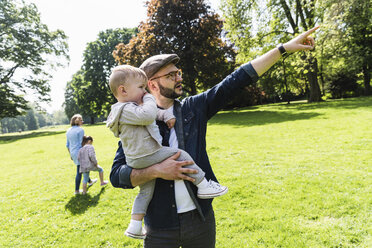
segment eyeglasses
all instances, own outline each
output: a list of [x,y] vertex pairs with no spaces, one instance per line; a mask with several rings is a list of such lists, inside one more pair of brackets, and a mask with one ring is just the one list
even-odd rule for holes
[[166,77],[170,79],[175,80],[177,76],[180,78],[182,78],[182,70],[180,69],[176,70],[178,71],[173,71],[168,73],[164,75],[159,76],[151,78],[150,80],[152,80],[157,79],[162,77]]

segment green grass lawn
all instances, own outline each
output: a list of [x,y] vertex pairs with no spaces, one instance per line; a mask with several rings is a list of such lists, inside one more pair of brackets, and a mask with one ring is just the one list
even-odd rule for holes
[[[372,247],[372,97],[329,101],[315,104],[308,104],[301,102],[250,107],[238,110],[221,112],[209,122],[207,137],[208,153],[216,175],[221,183],[229,187],[229,194],[214,200],[217,226],[217,247],[365,247]],[[89,189],[89,194],[85,196],[74,196],[74,178],[76,168],[69,158],[65,143],[65,132],[69,126],[63,126],[34,132],[0,135],[1,172],[0,203],[0,247],[142,247],[142,242],[128,238],[123,233],[130,219],[131,204],[139,189],[131,190],[115,189],[111,185],[102,190],[98,183]],[[104,125],[85,125],[85,133],[93,137],[99,163],[105,170],[107,180],[117,146],[117,140]],[[98,177],[98,173],[91,171],[91,177]]]

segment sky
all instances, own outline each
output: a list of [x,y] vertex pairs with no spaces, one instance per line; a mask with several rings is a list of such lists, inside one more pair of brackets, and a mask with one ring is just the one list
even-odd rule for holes
[[[99,32],[108,29],[137,27],[141,21],[146,21],[146,13],[145,0],[50,0],[26,0],[27,3],[34,3],[37,7],[41,16],[41,22],[47,25],[49,29],[53,31],[57,29],[63,30],[68,37],[69,53],[70,61],[65,63],[65,67],[60,67],[52,72],[53,78],[50,83],[51,87],[51,103],[43,105],[47,112],[51,113],[62,108],[66,83],[72,79],[73,74],[77,72],[82,66],[83,53],[87,43],[96,40]],[[217,10],[220,0],[209,0],[213,9]]]

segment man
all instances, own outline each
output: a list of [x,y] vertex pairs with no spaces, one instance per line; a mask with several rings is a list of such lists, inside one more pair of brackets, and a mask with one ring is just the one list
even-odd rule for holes
[[[181,102],[176,100],[182,93],[182,72],[176,67],[179,57],[175,54],[169,54],[157,55],[149,58],[139,67],[144,70],[148,77],[148,88],[155,97],[159,107],[173,112],[177,120],[174,128],[169,130],[165,123],[158,122],[164,146],[178,147],[188,152],[205,173],[205,178],[217,181],[210,164],[206,150],[206,133],[207,121],[214,115],[238,92],[243,88],[256,82],[258,78],[287,53],[313,49],[315,42],[309,35],[319,27],[315,27],[291,40],[283,45],[281,44],[267,53],[240,67],[221,82],[207,91],[200,94],[186,98]],[[116,154],[110,177],[113,187],[132,188],[153,179],[156,179],[155,191],[145,217],[147,236],[144,242],[144,247],[151,248],[155,247],[168,248],[178,247],[189,248],[199,248],[215,247],[215,238],[216,234],[214,213],[212,206],[212,200],[203,200],[196,197],[196,187],[188,182],[193,180],[184,173],[196,173],[195,171],[182,167],[190,163],[175,161],[179,153],[160,163],[141,170],[132,169],[126,165],[124,153],[119,142],[119,147]]]

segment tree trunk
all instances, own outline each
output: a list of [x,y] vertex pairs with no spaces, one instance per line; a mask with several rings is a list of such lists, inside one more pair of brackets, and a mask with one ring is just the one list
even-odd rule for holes
[[319,86],[318,79],[317,74],[318,76],[317,62],[316,58],[311,55],[310,56],[309,60],[308,58],[309,64],[309,71],[306,75],[310,86],[310,90],[308,102],[318,102],[322,101],[320,88]]
[[95,123],[94,118],[95,117],[90,116],[90,124],[94,124]]
[[[323,64],[322,62],[319,67],[320,69],[319,75],[322,88],[322,93],[324,97],[325,95],[325,83],[323,75],[324,75]],[[324,44],[324,42],[322,42],[321,47],[321,58],[323,58]],[[323,61],[322,59],[321,61]]]
[[371,77],[370,72],[368,66],[369,65],[365,65],[364,64],[362,72],[363,71],[364,86],[365,90],[364,93],[366,96],[371,95],[372,92],[371,91],[370,81]]
[[284,57],[282,62],[283,68],[284,81],[285,89],[285,98],[287,99],[283,99],[287,101],[287,104],[290,104],[290,98],[288,86],[287,81],[286,72],[285,63],[285,59]]

